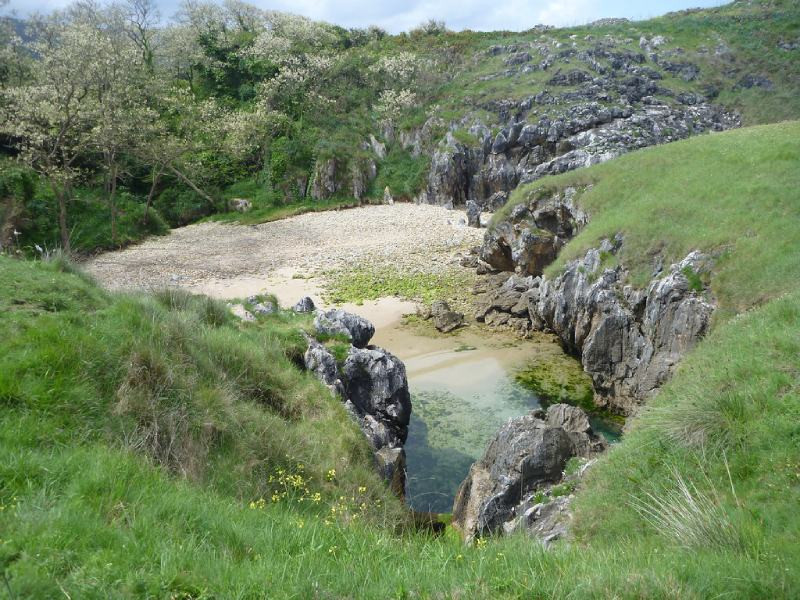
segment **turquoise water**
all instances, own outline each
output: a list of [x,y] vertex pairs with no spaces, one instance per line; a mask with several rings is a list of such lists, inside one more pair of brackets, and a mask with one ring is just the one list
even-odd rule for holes
[[[441,513],[451,512],[457,489],[466,476],[472,463],[481,458],[488,444],[502,425],[509,419],[523,415],[540,406],[540,398],[514,381],[514,374],[521,360],[532,360],[524,351],[509,352],[486,349],[473,352],[459,352],[455,350],[441,350],[406,358],[413,409],[408,438],[405,447],[407,458],[407,502],[414,510]],[[621,430],[616,424],[597,417],[590,417],[592,428],[612,443],[620,440]]]
[[507,419],[522,415],[539,406],[538,398],[515,382],[510,369],[501,359],[481,353],[438,351],[406,360],[412,397],[413,410],[408,439],[405,446],[407,457],[407,501],[414,510],[450,513],[458,486],[466,476],[472,463],[482,456],[488,443]]

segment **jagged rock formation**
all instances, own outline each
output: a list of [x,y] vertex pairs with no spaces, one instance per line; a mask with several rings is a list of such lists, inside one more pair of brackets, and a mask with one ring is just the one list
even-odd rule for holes
[[318,334],[340,333],[348,336],[353,342],[342,365],[324,345],[312,337],[307,338],[308,345],[304,358],[305,368],[311,372],[334,394],[340,397],[359,425],[374,451],[378,470],[397,494],[403,496],[405,488],[405,454],[403,446],[407,438],[411,411],[411,403],[404,363],[387,351],[368,344],[375,330],[373,324],[358,316],[340,310],[318,311],[314,323]]
[[365,348],[375,333],[374,325],[366,319],[340,309],[334,309],[325,312],[319,311],[316,315],[314,321],[314,328],[318,333],[331,335],[336,334],[344,335],[357,348]]
[[553,520],[553,511],[539,508],[539,517],[527,512],[533,494],[561,481],[567,461],[574,456],[588,457],[605,449],[605,442],[593,433],[586,415],[581,409],[558,403],[546,411],[537,410],[528,415],[508,421],[490,443],[483,457],[471,467],[467,477],[458,490],[453,510],[453,523],[467,540],[517,527],[516,519],[523,516],[531,527],[544,525],[543,519]]
[[486,234],[480,255],[487,266],[497,271],[516,271],[516,276],[495,275],[492,280],[495,284],[477,302],[476,318],[491,325],[508,325],[523,333],[531,329],[551,331],[558,335],[568,350],[580,357],[585,370],[593,377],[596,404],[629,415],[668,378],[677,362],[707,332],[714,306],[706,297],[701,278],[711,267],[710,257],[694,251],[665,271],[661,265],[649,286],[642,291],[626,284],[627,272],[623,264],[606,269],[604,261],[618,252],[623,242],[622,237],[603,241],[599,248],[589,250],[583,258],[569,263],[562,274],[553,279],[541,275],[543,267],[553,258],[558,250],[586,221],[586,216],[574,203],[574,189],[534,198],[514,208],[508,219]]

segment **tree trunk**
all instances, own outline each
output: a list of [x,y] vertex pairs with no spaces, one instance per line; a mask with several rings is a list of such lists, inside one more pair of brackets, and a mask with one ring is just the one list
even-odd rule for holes
[[152,181],[150,189],[147,197],[145,209],[142,219],[142,224],[146,225],[148,218],[148,214],[158,183],[163,172],[162,168],[157,169],[153,169],[152,174]]
[[111,217],[111,241],[113,246],[116,246],[117,242],[117,233],[116,218],[117,214],[116,207],[116,197],[115,199],[117,183],[117,168],[115,165],[110,171],[110,178],[108,186],[109,202]]
[[66,187],[63,189],[59,189],[55,182],[51,180],[51,188],[58,201],[59,211],[58,219],[62,250],[65,254],[70,255],[71,253],[71,246],[69,232],[67,225],[67,208]]
[[185,183],[194,191],[210,202],[213,206],[214,200],[208,194],[199,189],[196,185],[177,169],[173,166],[168,167],[179,179]]

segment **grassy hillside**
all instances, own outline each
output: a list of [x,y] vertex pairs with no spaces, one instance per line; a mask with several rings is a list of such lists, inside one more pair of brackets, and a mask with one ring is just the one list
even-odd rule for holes
[[[144,297],[105,294],[63,262],[35,263],[0,259],[0,446],[0,587],[9,598],[302,598],[306,597],[423,598],[571,597],[592,598],[792,598],[800,587],[800,518],[800,369],[800,294],[797,283],[798,124],[783,124],[710,136],[629,156],[572,177],[596,182],[583,198],[597,223],[611,231],[624,230],[629,241],[653,239],[676,256],[690,247],[736,242],[710,282],[730,311],[746,311],[717,323],[621,442],[596,465],[578,499],[573,541],[546,551],[525,537],[488,540],[468,549],[450,532],[438,538],[406,528],[401,510],[372,473],[367,445],[338,402],[293,364],[302,348],[304,318],[284,313],[247,326],[235,323],[216,302],[173,292]],[[672,198],[701,198],[703,203],[678,201],[675,226],[655,228],[651,223]],[[585,232],[565,249],[573,255],[604,233],[603,227]],[[724,187],[704,161],[716,170],[732,169]],[[562,185],[568,179],[556,178],[538,185]]]
[[585,190],[577,201],[590,215],[589,225],[567,245],[546,273],[553,275],[569,260],[582,255],[601,240],[622,232],[625,241],[617,258],[630,269],[632,283],[643,285],[650,280],[657,255],[663,256],[666,264],[680,260],[695,248],[711,253],[717,261],[709,284],[720,306],[716,319],[728,317],[796,289],[800,274],[798,251],[800,240],[800,122],[794,121],[704,136],[632,153],[607,163],[518,187],[508,204],[494,217],[497,222],[516,205],[542,190],[570,186]]

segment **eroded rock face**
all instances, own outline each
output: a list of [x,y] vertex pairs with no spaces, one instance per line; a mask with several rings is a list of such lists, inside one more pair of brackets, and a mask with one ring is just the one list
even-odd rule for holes
[[[518,186],[544,177],[604,162],[632,150],[681,139],[706,131],[718,131],[741,125],[739,116],[707,103],[706,98],[695,94],[685,95],[662,88],[660,71],[639,65],[637,57],[619,55],[619,70],[629,74],[624,77],[592,77],[584,70],[573,70],[553,75],[551,86],[578,85],[580,89],[555,95],[544,91],[517,106],[498,107],[499,119],[510,123],[494,135],[482,122],[473,120],[469,132],[480,140],[477,146],[464,144],[448,132],[443,140],[430,151],[432,159],[427,184],[416,201],[463,208],[470,200],[483,209],[492,210],[496,194],[507,194]],[[544,116],[533,122],[524,116],[536,104],[563,104],[568,104],[557,117]],[[690,79],[696,70],[695,65],[664,62],[659,67]],[[657,100],[656,95],[668,95],[679,99],[674,105]],[[594,59],[590,52],[581,57],[591,63]]]
[[314,320],[314,327],[317,333],[330,335],[339,334],[346,336],[355,347],[360,348],[366,347],[375,332],[375,327],[371,322],[357,315],[352,314],[340,309],[334,309],[325,312],[319,311]]
[[483,457],[471,467],[467,477],[458,490],[453,509],[453,524],[468,539],[503,531],[503,525],[519,517],[520,505],[532,492],[560,481],[567,461],[574,456],[588,456],[603,449],[606,444],[592,432],[588,419],[581,409],[566,405],[553,405],[546,412],[538,410],[528,415],[510,420],[501,429],[490,443]]
[[311,312],[315,309],[315,305],[313,301],[310,297],[306,296],[298,301],[293,307],[293,311],[299,313],[304,313]]
[[343,364],[339,365],[329,350],[314,338],[307,337],[308,345],[304,358],[305,368],[311,372],[334,394],[342,398],[345,406],[358,424],[374,451],[377,468],[398,496],[403,496],[405,487],[405,454],[403,447],[407,437],[411,411],[411,403],[404,363],[387,351],[376,346],[366,347],[375,330],[372,322],[339,309],[318,313],[315,322],[316,331],[323,333],[340,333],[348,336],[353,343]]
[[308,346],[304,356],[304,362],[306,369],[314,374],[334,394],[344,398],[345,391],[344,386],[340,378],[339,370],[335,358],[322,344],[311,338],[307,338]]
[[[708,329],[714,308],[702,286],[698,289],[699,275],[710,270],[710,257],[693,251],[684,260],[657,274],[646,290],[640,290],[626,284],[627,272],[622,264],[609,269],[603,266],[603,258],[617,254],[623,242],[619,236],[614,240],[604,240],[599,248],[589,250],[583,258],[568,263],[563,273],[555,278],[513,276],[478,300],[476,318],[490,324],[506,324],[512,319],[525,319],[532,329],[550,331],[558,335],[567,348],[580,357],[585,370],[592,376],[598,404],[623,414],[631,414],[667,380],[678,361],[701,339]],[[499,244],[497,235],[487,237],[484,247],[491,250]],[[519,265],[511,259],[514,269],[527,272],[530,262]],[[508,237],[514,245],[524,236]],[[527,255],[518,253],[513,255],[527,262]],[[492,259],[492,254],[482,253],[484,260]],[[496,268],[503,263],[494,261]]]
[[432,303],[430,310],[430,315],[437,330],[444,333],[448,333],[460,327],[464,324],[464,315],[452,310],[447,302],[439,300]]
[[535,196],[528,201],[514,206],[508,218],[498,223],[486,233],[480,252],[480,259],[498,271],[514,271],[520,274],[537,276],[541,274],[544,268],[552,262],[563,245],[577,233],[587,222],[587,215],[573,202],[578,191],[572,187],[564,190],[542,196]]
[[376,347],[361,349],[352,347],[342,369],[346,396],[360,413],[370,415],[387,427],[390,434],[389,445],[393,447],[401,446],[405,443],[411,411],[411,403],[405,368],[402,362],[386,350]]

